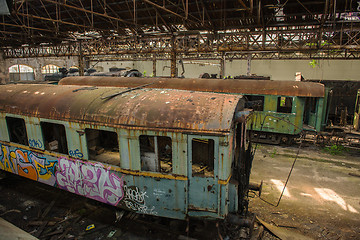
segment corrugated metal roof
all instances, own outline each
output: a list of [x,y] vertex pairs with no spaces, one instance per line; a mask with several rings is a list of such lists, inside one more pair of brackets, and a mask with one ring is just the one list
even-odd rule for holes
[[159,128],[171,131],[184,131],[221,134],[229,131],[236,109],[243,109],[244,103],[241,95],[235,95],[158,89],[139,89],[105,99],[101,98],[120,92],[128,90],[127,88],[100,87],[96,88],[73,86],[34,85],[28,84],[21,85],[6,85],[0,86],[0,112],[44,118],[89,123],[102,123],[98,125],[119,126],[126,128]]
[[292,96],[315,97],[324,97],[325,93],[325,88],[323,84],[311,82],[287,81],[255,80],[220,79],[181,78],[138,78],[132,77],[128,78],[122,77],[99,77],[85,76],[83,77],[68,77],[63,79],[58,83],[61,85],[79,85],[102,86],[134,87],[150,83],[155,83],[147,87],[150,88],[164,88],[188,90],[211,92],[213,92],[247,94],[272,95]]

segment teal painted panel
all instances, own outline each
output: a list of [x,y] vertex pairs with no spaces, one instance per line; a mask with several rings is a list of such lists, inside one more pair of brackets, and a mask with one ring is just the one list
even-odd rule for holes
[[4,113],[0,113],[0,140],[9,142],[9,136],[7,128],[7,126],[5,118],[6,115]]

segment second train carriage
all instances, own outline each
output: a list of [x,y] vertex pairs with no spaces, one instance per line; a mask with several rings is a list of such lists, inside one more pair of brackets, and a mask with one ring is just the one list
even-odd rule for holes
[[246,141],[246,118],[249,112],[244,107],[245,102],[242,96],[177,90],[151,89],[129,90],[125,88],[115,88],[37,85],[19,85],[0,85],[0,169],[115,206],[139,213],[182,219],[188,216],[218,219],[223,219],[230,213],[242,213],[247,207],[247,196],[252,159],[252,155]]
[[254,110],[253,119],[253,124],[248,124],[253,140],[260,142],[279,144],[281,142],[290,142],[293,138],[298,136],[303,129],[316,132],[322,131],[326,126],[328,113],[327,109],[329,90],[325,88],[323,84],[311,82],[283,81],[255,80],[217,79],[185,79],[171,78],[167,79],[161,78],[127,78],[85,77],[70,77],[62,79],[59,83],[61,85],[77,85],[100,86],[136,87],[141,86],[148,88],[165,88],[224,93],[239,94],[245,95]]
[[356,101],[355,105],[354,114],[353,126],[355,130],[359,131],[360,127],[360,89],[358,89],[357,94]]

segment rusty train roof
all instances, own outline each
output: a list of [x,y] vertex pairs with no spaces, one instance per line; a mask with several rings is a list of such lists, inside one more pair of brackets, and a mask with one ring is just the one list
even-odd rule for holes
[[110,98],[102,99],[103,98],[129,89],[125,88],[99,87],[59,86],[40,84],[20,84],[16,85],[0,85],[0,112],[15,114],[34,117],[86,123],[135,129],[168,129],[165,131],[177,131],[222,134],[229,132],[235,111],[243,109],[244,103],[242,96],[236,95],[185,91],[181,90],[149,89],[140,89],[132,91]]
[[85,76],[81,77],[67,77],[62,79],[59,83],[61,85],[77,85],[100,86],[127,87],[134,87],[150,83],[154,83],[146,88],[163,88],[189,90],[211,92],[231,93],[246,94],[271,95],[292,96],[315,97],[324,97],[325,93],[325,88],[323,84],[311,82],[285,81],[263,80],[249,80],[227,79],[211,79],[189,78],[160,78],[112,77],[99,77]]

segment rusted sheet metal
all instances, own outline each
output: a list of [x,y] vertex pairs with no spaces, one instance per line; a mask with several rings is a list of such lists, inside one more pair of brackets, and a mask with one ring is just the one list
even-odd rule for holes
[[125,128],[160,128],[169,131],[207,132],[220,134],[229,132],[235,111],[243,109],[244,101],[240,95],[223,94],[160,89],[139,89],[104,100],[100,98],[127,90],[126,88],[100,87],[96,88],[72,86],[34,85],[23,85],[6,85],[0,86],[0,111],[10,113],[43,118],[84,122],[95,122],[110,126],[120,125]]
[[324,97],[325,93],[325,89],[323,84],[311,82],[286,81],[252,80],[224,79],[211,79],[189,78],[135,78],[131,77],[127,78],[123,77],[98,77],[86,76],[84,77],[69,77],[62,79],[59,83],[59,85],[79,85],[102,86],[125,87],[134,87],[150,83],[155,83],[147,87],[150,88],[163,88],[189,90],[211,92],[213,92],[247,94],[270,95],[297,96],[312,97]]

